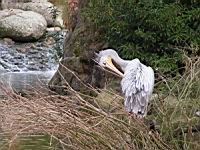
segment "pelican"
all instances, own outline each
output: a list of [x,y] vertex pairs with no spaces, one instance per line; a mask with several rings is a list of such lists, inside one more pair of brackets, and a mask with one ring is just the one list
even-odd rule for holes
[[[124,94],[125,98],[124,102],[125,110],[136,115],[137,117],[142,118],[146,116],[147,114],[147,110],[148,104],[152,94],[154,86],[154,72],[152,68],[146,66],[140,62],[138,58],[131,60],[125,60],[121,59],[115,50],[111,49],[101,50],[97,55],[97,62],[101,67],[110,69],[111,70],[122,77],[121,84],[122,91]],[[116,65],[113,64],[118,64],[118,69]]]

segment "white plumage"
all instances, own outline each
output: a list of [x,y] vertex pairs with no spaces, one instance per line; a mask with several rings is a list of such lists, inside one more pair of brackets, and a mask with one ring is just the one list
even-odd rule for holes
[[[98,55],[98,62],[100,66],[111,69],[113,71],[118,74],[122,76],[122,79],[121,84],[122,90],[125,96],[124,106],[125,106],[126,111],[131,112],[135,114],[139,117],[143,117],[146,116],[147,112],[147,107],[153,91],[154,83],[154,72],[152,68],[146,66],[140,62],[137,58],[130,61],[121,59],[115,51],[111,49],[107,49],[107,50],[100,51]],[[113,61],[119,65],[124,73],[120,72],[113,64],[112,61]]]

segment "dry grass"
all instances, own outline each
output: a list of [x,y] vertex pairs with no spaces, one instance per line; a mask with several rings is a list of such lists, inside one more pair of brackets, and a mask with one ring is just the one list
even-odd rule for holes
[[[136,150],[141,149],[153,150],[160,149],[200,149],[199,132],[192,133],[192,129],[194,125],[199,124],[199,118],[194,116],[195,111],[200,108],[199,95],[199,74],[199,58],[194,60],[188,59],[188,70],[171,88],[169,83],[172,82],[163,77],[163,81],[169,89],[167,95],[161,95],[154,96],[150,106],[150,113],[147,118],[157,121],[156,127],[159,131],[159,133],[150,132],[144,120],[137,119],[125,112],[123,108],[123,98],[118,94],[106,90],[102,90],[99,92],[97,97],[90,97],[85,95],[82,99],[82,94],[75,91],[69,87],[65,89],[71,94],[67,96],[58,95],[52,91],[40,92],[45,90],[35,90],[34,96],[23,97],[14,93],[3,86],[1,87],[7,94],[7,99],[0,102],[0,117],[1,121],[0,126],[3,133],[10,136],[9,143],[11,148],[14,140],[25,134],[32,135],[30,134],[37,133],[48,134],[50,138],[49,146],[51,146],[53,139],[57,141],[58,149],[132,149]],[[188,133],[176,132],[178,129],[183,129],[179,131],[185,131]]]
[[[41,133],[47,133],[53,138],[59,141],[62,146],[67,148],[74,149],[115,149],[119,148],[124,149],[138,149],[142,148],[149,149],[167,149],[168,146],[162,141],[162,139],[153,134],[150,134],[148,129],[144,123],[140,120],[135,119],[125,112],[124,112],[120,104],[115,105],[115,110],[110,109],[102,110],[100,104],[92,104],[83,99],[75,92],[73,96],[47,95],[43,95],[40,97],[32,99],[28,99],[15,94],[9,95],[9,99],[3,102],[1,108],[2,115],[3,117],[1,126],[3,131],[12,135],[12,140],[25,133],[32,133],[36,132]],[[112,103],[109,103],[111,108],[113,108]]]

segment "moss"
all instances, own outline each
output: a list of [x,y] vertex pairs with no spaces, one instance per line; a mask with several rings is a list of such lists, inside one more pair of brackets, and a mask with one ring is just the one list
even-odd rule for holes
[[7,36],[8,34],[7,33],[8,31],[4,28],[0,26],[0,37],[2,38]]
[[76,47],[76,49],[74,49],[74,53],[76,57],[79,57],[81,53],[81,47]]

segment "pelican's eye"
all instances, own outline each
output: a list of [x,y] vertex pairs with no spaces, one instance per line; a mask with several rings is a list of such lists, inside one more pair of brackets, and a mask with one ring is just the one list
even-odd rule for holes
[[106,65],[106,62],[103,62],[103,65]]

